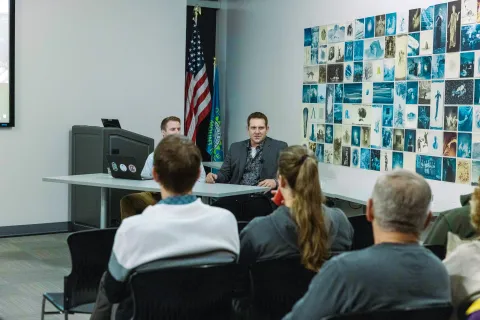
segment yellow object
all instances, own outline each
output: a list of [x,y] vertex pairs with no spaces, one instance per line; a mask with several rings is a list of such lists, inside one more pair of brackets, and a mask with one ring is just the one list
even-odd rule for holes
[[474,302],[473,302],[467,310],[466,315],[469,315],[477,311],[480,311],[480,299],[478,299]]

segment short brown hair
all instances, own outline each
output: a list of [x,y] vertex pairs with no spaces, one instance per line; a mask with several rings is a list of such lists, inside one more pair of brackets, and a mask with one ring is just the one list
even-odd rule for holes
[[165,118],[164,118],[161,123],[161,130],[166,131],[168,122],[172,121],[181,123],[181,119],[175,116],[170,116]]
[[154,169],[158,176],[159,181],[167,190],[178,194],[182,194],[191,191],[198,177],[202,158],[199,148],[190,140],[186,137],[181,135],[171,135],[162,139],[154,151]]
[[266,115],[260,112],[255,112],[251,114],[250,114],[247,120],[247,125],[249,128],[250,124],[250,120],[253,119],[263,119],[265,121],[265,125],[268,126],[268,119]]

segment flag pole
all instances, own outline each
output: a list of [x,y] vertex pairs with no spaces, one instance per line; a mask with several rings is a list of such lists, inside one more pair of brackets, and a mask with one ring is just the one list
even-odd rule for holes
[[198,16],[202,14],[201,11],[201,7],[197,5],[194,8],[194,15],[193,19],[195,23],[195,25],[197,24],[198,20]]

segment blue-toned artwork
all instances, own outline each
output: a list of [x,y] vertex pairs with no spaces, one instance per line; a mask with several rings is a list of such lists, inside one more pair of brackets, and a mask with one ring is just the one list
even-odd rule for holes
[[444,79],[445,77],[445,55],[443,54],[439,54],[437,55],[433,55],[432,60],[432,79]]
[[327,124],[326,126],[325,124],[325,143],[332,144],[333,142],[333,125],[331,125]]
[[385,54],[385,39],[386,38],[382,37],[381,38],[377,38],[364,40],[364,59],[367,60],[374,60],[383,59]]
[[429,30],[433,30],[434,10],[434,6],[431,6],[425,9],[422,9],[421,16],[421,30],[424,31]]
[[387,36],[391,36],[396,35],[397,18],[397,14],[395,13],[390,13],[386,15],[386,26],[385,35]]
[[472,161],[472,184],[473,186],[477,186],[479,185],[480,173],[480,161]]
[[364,56],[364,40],[358,40],[354,42],[354,52],[353,57],[354,61],[362,61]]
[[443,166],[442,181],[449,182],[455,182],[456,178],[456,159],[454,158],[443,158]]
[[474,67],[475,53],[473,52],[462,52],[460,55],[460,78],[472,78],[474,75]]
[[382,148],[385,149],[391,150],[393,147],[393,129],[391,128],[382,128]]
[[334,123],[337,124],[342,124],[342,117],[343,109],[342,104],[335,104],[334,107]]
[[352,166],[354,167],[358,167],[360,162],[360,153],[359,149],[355,148],[353,148],[352,151]]
[[346,103],[362,103],[362,83],[354,83],[350,84],[345,84],[344,87],[344,97],[343,102]]
[[[302,98],[302,144],[314,151],[319,162],[377,171],[386,171],[402,168],[414,170],[428,179],[458,183],[476,183],[480,176],[480,0],[452,0],[421,9],[421,3],[414,8],[388,13],[376,12],[375,16],[358,19],[351,18],[345,23],[326,25],[304,29],[304,51]],[[330,59],[331,50],[335,57]]]
[[432,72],[432,56],[424,56],[422,57],[409,57],[407,64],[407,80],[430,80]]
[[443,3],[435,6],[434,12],[433,31],[434,29],[433,52],[434,54],[445,53],[446,51],[446,37],[447,25],[448,23],[447,18],[448,8],[447,3]]
[[410,33],[408,37],[408,43],[407,54],[409,57],[414,56],[418,56],[420,51],[420,33]]
[[326,99],[325,118],[325,122],[328,123],[333,123],[333,114],[334,94],[334,86],[333,84],[329,84],[327,85],[326,94]]
[[364,38],[373,38],[375,34],[375,17],[367,17],[369,18],[365,18],[365,27]]
[[394,100],[394,82],[377,82],[373,84],[373,103],[384,104],[393,104]]
[[344,60],[345,62],[349,62],[353,61],[354,44],[353,41],[351,41],[345,43],[345,49]]
[[470,132],[472,131],[473,119],[473,108],[470,106],[460,106],[458,109],[458,131]]
[[395,79],[395,63],[394,59],[390,59],[388,60],[384,60],[384,81],[394,81]]
[[420,129],[430,129],[430,106],[419,106],[418,109],[418,123],[417,127]]
[[393,170],[398,169],[402,169],[403,167],[403,153],[401,152],[393,152],[392,157],[392,168]]
[[342,84],[335,84],[335,95],[334,102],[337,103],[342,103],[343,99],[343,91],[344,85]]
[[416,172],[424,177],[424,178],[434,180],[441,181],[442,175],[442,159],[443,158],[439,157],[420,155],[416,155]]
[[361,151],[360,169],[365,169],[369,170],[370,168],[370,149],[366,149],[362,148]]
[[458,133],[458,138],[457,157],[460,158],[471,158],[472,154],[472,134],[470,133],[464,133],[460,132],[462,133]]
[[356,40],[365,38],[364,37],[365,23],[365,19],[361,18],[363,19],[356,19],[355,24],[355,38]]
[[351,142],[352,146],[355,146],[360,147],[361,131],[360,127],[358,126],[352,126],[352,133]]
[[405,124],[405,106],[399,103],[397,105],[397,102],[394,106],[394,127],[397,128],[404,128]]
[[409,104],[417,104],[418,102],[418,82],[414,81],[410,81],[412,82],[407,82],[407,94],[406,103]]
[[380,150],[371,149],[370,162],[370,170],[376,171],[380,171]]
[[462,26],[461,31],[461,51],[463,51],[480,50],[480,24],[475,24],[477,25],[468,25]]
[[353,80],[353,64],[351,63],[345,63],[345,70],[344,81],[347,82],[352,82]]
[[335,25],[329,26],[327,34],[328,42],[329,43],[344,42],[345,40],[345,26],[343,25],[333,24]]
[[404,141],[405,143],[404,147],[404,151],[409,152],[416,152],[416,130],[405,129],[405,137]]
[[476,105],[480,105],[480,79],[475,79],[474,85],[475,89],[474,104]]
[[363,76],[363,62],[355,62],[354,65],[354,74],[353,81],[356,82],[362,82]]
[[304,85],[303,88],[303,97],[302,102],[305,103],[318,103],[318,86],[316,85]]
[[324,144],[317,144],[316,151],[316,155],[318,162],[324,163]]
[[304,47],[308,47],[311,46],[312,42],[312,29],[310,28],[305,28],[304,31]]
[[383,106],[382,119],[382,126],[385,127],[392,127],[393,125],[393,105],[385,105]]
[[472,159],[479,160],[480,160],[480,140],[478,136],[479,135],[474,135],[474,138],[472,138]]
[[326,95],[326,85],[324,84],[319,84],[318,87],[318,103],[325,103]]

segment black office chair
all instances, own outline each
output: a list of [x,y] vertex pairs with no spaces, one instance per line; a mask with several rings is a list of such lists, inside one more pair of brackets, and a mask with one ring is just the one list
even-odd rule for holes
[[162,269],[148,268],[134,271],[130,278],[129,283],[134,302],[133,319],[150,320],[160,320],[165,319],[172,320],[203,319],[222,320],[229,319],[232,315],[233,276],[237,267],[235,263],[191,266]]
[[252,303],[253,307],[252,314],[253,318],[265,320],[272,319],[280,319],[290,311],[295,303],[305,294],[312,279],[317,274],[305,268],[301,263],[299,256],[288,258],[258,262],[252,265],[250,269],[253,298]]
[[[76,232],[70,235],[67,239],[70,252],[72,269],[70,274],[64,278],[64,292],[58,293],[43,293],[41,319],[43,320],[45,315],[63,313],[67,320],[69,314],[82,313],[92,313],[96,299],[99,283],[103,274],[107,269],[116,231],[115,227],[110,229],[92,230]],[[45,301],[49,302],[59,311],[49,312],[45,312]]]
[[348,218],[354,230],[354,234],[352,244],[352,250],[357,250],[369,247],[374,244],[373,231],[371,223],[367,221],[366,216],[364,215],[358,215],[356,216],[352,216]]
[[440,260],[444,260],[446,256],[446,247],[442,245],[425,245],[424,247],[428,249],[437,256]]
[[386,320],[384,319],[393,320],[447,320],[450,318],[453,309],[450,304],[442,304],[442,305],[400,309],[388,310],[380,310],[368,312],[324,317],[323,320]]

